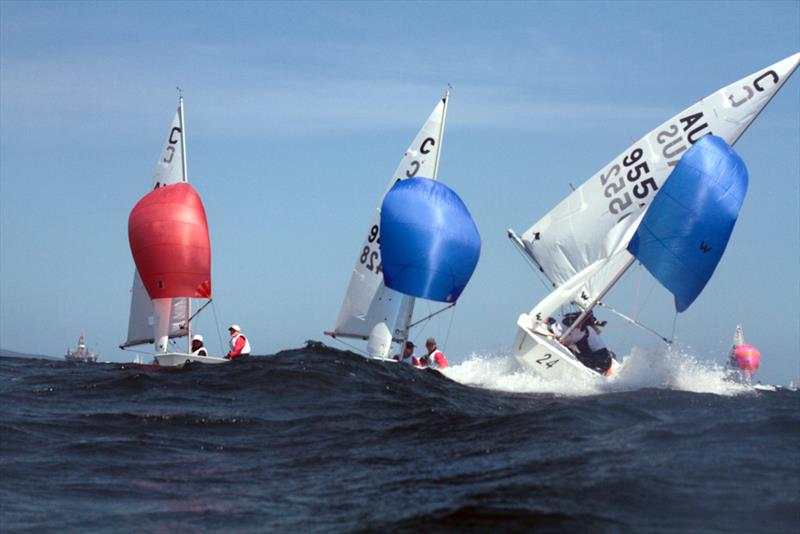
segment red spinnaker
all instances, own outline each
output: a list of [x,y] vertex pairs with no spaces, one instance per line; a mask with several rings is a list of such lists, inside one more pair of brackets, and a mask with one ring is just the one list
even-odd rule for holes
[[159,188],[144,196],[131,211],[128,228],[131,251],[139,274],[151,299],[182,297],[211,298],[210,253],[210,242],[206,215],[199,194],[186,182]]

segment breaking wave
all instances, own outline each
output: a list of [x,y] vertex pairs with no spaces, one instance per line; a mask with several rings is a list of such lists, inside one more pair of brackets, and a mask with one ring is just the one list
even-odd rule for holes
[[658,388],[697,393],[707,393],[725,396],[751,394],[765,386],[753,386],[738,380],[738,373],[720,364],[702,359],[685,349],[672,347],[664,349],[646,349],[634,347],[628,355],[622,357],[620,366],[615,375],[609,378],[578,377],[571,381],[553,381],[544,379],[525,369],[513,355],[472,353],[468,359],[445,370],[444,374],[453,380],[466,385],[507,392],[553,394],[563,396],[580,396],[629,391],[648,388]]

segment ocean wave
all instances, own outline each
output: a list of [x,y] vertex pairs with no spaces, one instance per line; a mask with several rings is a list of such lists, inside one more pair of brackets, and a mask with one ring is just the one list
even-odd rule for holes
[[465,385],[514,393],[534,393],[564,396],[581,396],[630,391],[653,388],[728,396],[754,393],[756,388],[739,380],[736,372],[720,364],[700,359],[687,349],[669,347],[664,349],[633,348],[629,354],[622,357],[620,366],[614,376],[608,378],[578,377],[570,381],[553,381],[544,379],[525,369],[513,355],[472,353],[464,363],[453,365],[443,373],[453,380]]

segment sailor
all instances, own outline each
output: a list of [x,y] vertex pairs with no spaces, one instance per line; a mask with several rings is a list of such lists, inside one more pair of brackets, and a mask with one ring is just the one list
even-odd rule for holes
[[435,339],[431,337],[426,340],[426,346],[428,353],[420,360],[421,366],[437,369],[443,369],[447,367],[448,363],[447,359],[443,353],[437,349],[437,344]]
[[416,346],[410,340],[405,343],[403,354],[402,355],[398,354],[394,355],[393,359],[397,361],[411,365],[415,367],[421,367],[419,359],[413,354],[413,350]]
[[207,350],[204,346],[204,341],[202,335],[197,334],[192,337],[191,346],[191,356],[208,356]]
[[600,335],[599,325],[593,318],[585,328],[587,333],[586,342],[588,348],[591,354],[592,361],[590,366],[595,370],[603,374],[608,371],[612,364],[612,357]]
[[246,337],[242,334],[239,325],[234,324],[229,327],[230,339],[229,344],[231,349],[224,359],[234,359],[242,357],[246,357],[250,355],[251,349],[249,342]]
[[612,358],[611,354],[607,349],[600,335],[601,332],[600,327],[606,325],[606,322],[598,322],[591,312],[574,331],[580,331],[580,338],[574,343],[577,347],[578,351],[576,355],[577,359],[587,367],[603,374],[607,373],[612,364]]
[[556,339],[560,338],[563,332],[561,325],[562,324],[552,317],[549,317],[546,319],[547,329],[549,332],[549,337]]
[[[572,353],[576,355],[580,353],[579,345],[584,341],[586,334],[578,327],[576,327],[563,339],[562,344],[569,349]],[[562,320],[563,325],[567,330],[577,318],[577,314],[571,313],[567,313]]]

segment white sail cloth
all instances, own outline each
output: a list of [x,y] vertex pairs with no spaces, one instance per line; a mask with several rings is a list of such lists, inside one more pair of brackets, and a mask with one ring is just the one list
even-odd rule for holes
[[575,303],[584,306],[602,294],[632,259],[625,248],[654,195],[667,178],[687,148],[703,136],[712,133],[733,145],[797,67],[800,54],[796,54],[721,89],[668,120],[635,143],[588,180],[525,232],[522,237],[523,244],[555,287],[559,287],[589,269],[591,274],[583,279],[581,287],[567,291]]
[[413,312],[414,298],[384,287],[379,244],[380,234],[380,207],[386,194],[397,181],[417,176],[436,179],[438,159],[442,138],[442,129],[447,100],[447,95],[437,105],[405,153],[384,192],[373,215],[372,223],[358,252],[346,295],[340,310],[333,335],[344,337],[354,337],[371,340],[368,349],[371,355],[386,353],[392,340],[399,341],[406,338],[408,326]]

